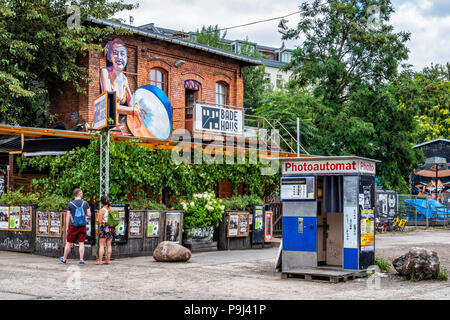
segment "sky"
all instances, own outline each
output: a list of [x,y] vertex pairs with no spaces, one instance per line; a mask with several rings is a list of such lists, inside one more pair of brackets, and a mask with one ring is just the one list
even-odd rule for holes
[[[153,22],[156,26],[185,31],[194,31],[205,25],[219,25],[219,28],[224,28],[287,15],[298,11],[301,3],[308,0],[141,0],[137,1],[125,0],[126,3],[139,3],[139,9],[117,13],[116,17],[124,19],[129,23],[129,15],[134,17],[133,27]],[[450,62],[450,0],[391,0],[395,10],[390,22],[394,27],[394,32],[406,31],[411,32],[411,39],[406,44],[410,51],[408,63],[413,65],[413,69],[419,71],[424,67],[433,64]],[[276,47],[281,47],[282,42],[281,35],[278,31],[278,20],[274,20],[240,28],[228,30],[225,38],[242,40],[246,38],[261,45]],[[297,14],[286,18],[288,28],[295,28],[300,18]],[[293,49],[299,44],[298,40],[289,40],[285,42],[287,48]]]

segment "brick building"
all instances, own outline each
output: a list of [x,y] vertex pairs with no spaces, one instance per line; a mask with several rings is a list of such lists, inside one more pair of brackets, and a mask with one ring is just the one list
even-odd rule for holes
[[[172,130],[185,128],[192,132],[192,107],[195,100],[202,100],[209,103],[216,103],[243,108],[243,67],[261,64],[258,59],[247,57],[234,53],[163,35],[148,30],[144,30],[119,23],[101,19],[90,18],[87,23],[95,24],[108,28],[120,28],[132,31],[132,35],[110,37],[110,39],[119,38],[125,43],[128,54],[128,61],[124,70],[131,92],[144,85],[152,84],[162,89],[169,99],[173,110],[171,126]],[[81,124],[93,122],[93,100],[101,93],[100,78],[100,69],[108,65],[107,57],[101,52],[90,52],[88,56],[80,58],[80,64],[89,69],[89,75],[92,81],[86,85],[87,94],[77,94],[70,84],[61,85],[62,94],[55,91],[51,96],[51,112],[57,115],[57,121],[61,122],[69,129]]]

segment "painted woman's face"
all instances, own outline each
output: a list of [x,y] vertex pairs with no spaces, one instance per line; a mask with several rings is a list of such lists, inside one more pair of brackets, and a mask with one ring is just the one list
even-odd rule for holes
[[119,69],[122,71],[125,67],[127,63],[127,50],[125,46],[121,45],[114,45],[112,49],[111,58],[115,69]]

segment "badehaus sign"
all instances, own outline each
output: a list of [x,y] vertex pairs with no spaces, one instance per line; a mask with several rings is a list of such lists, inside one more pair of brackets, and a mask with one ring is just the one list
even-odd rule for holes
[[243,133],[243,111],[240,109],[235,109],[228,107],[219,107],[200,104],[196,104],[195,107],[194,130],[198,132],[209,132],[242,135]]
[[282,167],[283,174],[333,174],[337,173],[348,174],[355,174],[359,173],[364,174],[375,175],[375,161],[370,159],[355,157],[350,158],[346,157],[329,157],[325,160],[319,157],[310,157],[312,158],[296,159],[292,160],[288,159],[284,159]]

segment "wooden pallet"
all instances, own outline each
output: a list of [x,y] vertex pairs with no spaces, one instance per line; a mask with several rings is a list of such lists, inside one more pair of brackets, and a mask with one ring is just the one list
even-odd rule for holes
[[292,277],[303,279],[309,281],[315,281],[336,283],[341,282],[345,282],[348,280],[354,280],[355,276],[354,272],[342,270],[336,270],[321,268],[311,268],[307,269],[295,269],[287,271],[282,272],[282,279],[286,279]]

